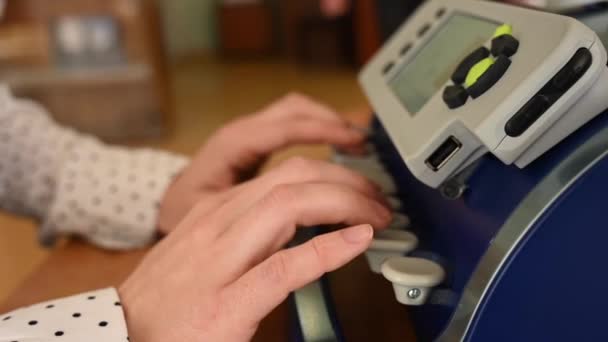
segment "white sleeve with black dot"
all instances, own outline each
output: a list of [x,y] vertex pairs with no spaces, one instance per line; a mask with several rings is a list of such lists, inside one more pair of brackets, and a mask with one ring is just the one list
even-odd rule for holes
[[77,342],[89,341],[94,342],[103,342],[128,341],[128,330],[118,295],[115,289],[111,288],[38,304],[5,314],[0,314],[0,342],[44,342],[48,341]]
[[160,202],[173,177],[183,169],[188,162],[186,158],[165,152],[148,149],[129,149],[109,146],[90,136],[83,135],[55,123],[41,106],[29,101],[14,98],[5,86],[0,85],[0,208],[19,214],[35,217],[41,221],[40,237],[43,244],[52,244],[57,235],[78,235],[102,247],[113,249],[126,249],[144,246],[155,238],[157,229],[157,219]]

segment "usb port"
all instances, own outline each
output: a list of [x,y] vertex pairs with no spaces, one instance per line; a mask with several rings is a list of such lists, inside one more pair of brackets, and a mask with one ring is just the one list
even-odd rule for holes
[[462,143],[453,136],[450,136],[426,161],[426,165],[432,170],[436,172],[442,168],[462,147]]

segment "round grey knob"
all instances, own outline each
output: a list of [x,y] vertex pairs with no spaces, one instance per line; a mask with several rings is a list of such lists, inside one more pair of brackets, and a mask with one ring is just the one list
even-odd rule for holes
[[384,261],[392,257],[398,256],[402,256],[414,250],[418,245],[418,239],[412,232],[393,230],[386,230],[384,231],[376,232],[373,240],[369,248],[365,254],[371,270],[376,273],[381,273],[381,267]]
[[392,282],[396,297],[399,302],[406,305],[422,305],[426,302],[431,290],[442,282],[445,277],[445,272],[440,265],[428,259],[409,257],[392,257],[384,262],[381,267],[381,272],[386,279]]

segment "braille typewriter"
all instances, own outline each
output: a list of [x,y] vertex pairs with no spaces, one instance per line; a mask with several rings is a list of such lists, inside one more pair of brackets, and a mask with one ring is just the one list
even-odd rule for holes
[[[605,309],[608,305],[607,247],[608,175],[608,76],[606,51],[598,33],[575,18],[497,3],[468,0],[429,0],[398,30],[360,74],[360,82],[378,117],[371,126],[369,156],[355,156],[336,153],[334,160],[371,178],[382,187],[397,215],[387,231],[378,232],[366,255],[371,271],[392,284],[396,301],[408,306],[415,333],[419,341],[608,341]],[[331,317],[325,325],[300,319],[298,327],[300,340],[341,340],[342,335],[326,299],[332,295],[320,283],[318,301],[311,305],[314,291],[305,296],[293,295],[299,316]],[[316,339],[307,338],[307,329],[317,329]]]

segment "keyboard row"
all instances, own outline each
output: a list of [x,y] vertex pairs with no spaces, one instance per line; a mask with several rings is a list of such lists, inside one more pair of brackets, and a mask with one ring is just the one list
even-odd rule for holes
[[379,155],[373,146],[369,145],[367,149],[368,154],[361,156],[348,154],[336,151],[333,156],[333,162],[355,171],[365,176],[380,187],[393,211],[393,220],[386,230],[376,232],[373,241],[366,253],[366,258],[372,272],[381,274],[392,283],[398,302],[407,305],[423,305],[427,300],[432,289],[441,283],[445,277],[445,272],[441,266],[432,260],[408,256],[418,248],[419,239],[410,229],[412,224],[409,216],[404,213],[403,203],[399,197],[399,191],[395,180],[384,166]]

